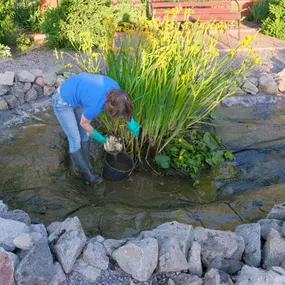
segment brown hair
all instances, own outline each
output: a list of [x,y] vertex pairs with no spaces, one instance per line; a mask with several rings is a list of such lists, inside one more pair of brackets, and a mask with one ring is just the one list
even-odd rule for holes
[[111,115],[113,117],[123,116],[125,119],[129,121],[133,115],[133,104],[127,92],[122,90],[113,88],[114,89],[110,90],[107,94],[107,98],[105,104],[105,108]]

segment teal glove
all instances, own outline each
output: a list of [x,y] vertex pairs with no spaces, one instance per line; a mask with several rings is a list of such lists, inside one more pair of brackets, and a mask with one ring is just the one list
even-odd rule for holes
[[130,121],[126,123],[128,124],[127,125],[129,129],[134,136],[138,136],[140,132],[140,128],[139,124],[135,121],[133,117],[132,117]]
[[95,139],[97,141],[102,144],[105,144],[106,143],[106,139],[101,133],[94,129],[93,134],[92,132],[91,138]]

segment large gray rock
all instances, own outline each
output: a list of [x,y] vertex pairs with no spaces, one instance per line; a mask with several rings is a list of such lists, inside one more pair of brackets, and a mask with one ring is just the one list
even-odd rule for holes
[[271,75],[263,73],[259,79],[259,84],[258,86],[260,91],[261,91],[267,94],[273,94],[273,95],[277,93],[277,85],[275,81]]
[[47,231],[44,225],[42,224],[31,224],[30,227],[29,226],[31,232],[36,232],[41,234],[42,236],[47,238]]
[[22,233],[13,240],[14,245],[18,248],[24,250],[30,250],[34,245],[33,239],[30,234],[26,233]]
[[55,222],[51,223],[47,228],[47,231],[49,235],[50,235],[60,228],[60,227],[62,224],[62,222]]
[[245,248],[245,246],[243,238],[235,233],[228,231],[223,231],[206,229],[199,227],[195,229],[195,241],[199,242],[201,246],[202,250],[202,262],[207,268],[212,262],[215,258],[219,258],[223,260],[231,259],[232,261],[237,260],[235,261],[240,261]]
[[40,69],[31,69],[30,72],[36,77],[41,77],[43,75],[43,71]]
[[44,81],[46,85],[50,86],[54,86],[56,83],[57,77],[56,79],[56,74],[52,72],[47,72],[49,73],[43,73],[43,77],[42,75]]
[[284,222],[285,218],[285,204],[277,204],[279,205],[275,205],[268,214],[266,218],[269,219],[274,219],[283,220]]
[[206,273],[204,279],[204,284],[202,285],[234,285],[234,284],[229,275],[226,273],[217,269],[212,268]]
[[10,255],[6,252],[0,252],[0,284],[3,285],[14,285],[14,270],[15,268],[13,260]]
[[197,276],[196,275],[192,275],[184,273],[183,273],[173,278],[175,285],[201,285],[203,284],[203,280]]
[[132,277],[139,281],[147,281],[151,276],[157,266],[158,260],[158,243],[156,239],[152,238],[146,238],[142,240],[137,240],[131,241],[119,248],[114,251],[112,255],[113,259],[117,261],[118,265],[126,272],[132,275]]
[[214,259],[210,264],[208,267],[208,269],[215,268],[213,269],[218,269],[232,275],[233,274],[235,274],[241,270],[241,269],[244,265],[244,263],[237,259],[229,259],[216,256]]
[[22,233],[28,233],[29,229],[26,224],[16,221],[0,218],[0,227],[1,231],[0,238],[0,246],[4,248],[5,250],[12,251],[15,249],[15,244],[14,246],[13,240]]
[[0,97],[0,111],[8,110],[8,105],[6,101],[5,102],[4,98]]
[[173,222],[164,223],[155,229],[151,231],[146,231],[142,232],[140,236],[141,238],[146,237],[152,237],[157,239],[159,244],[159,247],[168,239],[172,237],[176,239],[177,240],[180,247],[185,256],[185,258],[188,258],[188,252],[190,248],[193,241],[194,230],[192,226],[193,225],[188,225],[180,223],[179,223],[175,221]]
[[45,84],[43,78],[42,77],[38,77],[37,79],[36,77],[35,84],[36,85],[43,88]]
[[74,265],[76,260],[81,253],[86,243],[86,237],[80,222],[78,218],[74,217],[75,218],[68,218],[62,223],[60,225],[49,237],[49,241],[52,245],[58,260],[64,269],[65,273],[69,273],[72,269]]
[[1,199],[0,201],[0,213],[5,213],[8,211],[8,207]]
[[115,250],[120,247],[127,242],[125,241],[127,240],[120,240],[110,239],[106,239],[103,244],[106,249],[109,256],[111,256],[114,250]]
[[13,86],[11,91],[13,96],[17,97],[21,104],[23,104],[25,101],[25,97],[24,99],[25,95],[24,84],[23,84],[20,82],[15,82],[14,86]]
[[0,96],[2,96],[8,94],[9,90],[10,92],[10,87],[5,85],[0,85]]
[[263,269],[267,269],[273,266],[280,266],[283,261],[285,261],[285,240],[281,236],[275,229],[271,229],[271,231],[264,246],[263,251],[264,256],[263,259]]
[[31,89],[32,85],[30,82],[26,82],[24,85],[24,92],[26,93],[27,92]]
[[16,209],[18,210],[14,210],[3,213],[0,213],[0,217],[6,219],[17,221],[24,223],[27,225],[30,225],[31,221],[30,217],[29,216],[26,212]]
[[109,259],[107,255],[108,254],[106,249],[105,248],[102,244],[98,242],[96,238],[90,239],[83,253],[83,260],[88,264],[103,270],[107,269],[109,265]]
[[267,240],[267,238],[272,228],[278,231],[279,233],[281,230],[281,226],[282,228],[283,221],[275,219],[262,219],[257,222],[260,224],[261,228],[261,235],[263,239]]
[[181,249],[176,239],[174,238],[168,238],[161,246],[159,252],[159,257],[158,272],[177,272],[185,270],[189,269],[188,268],[188,264],[184,254]]
[[238,274],[237,279],[235,285],[284,285],[285,283],[285,273],[282,272],[282,268],[280,268],[281,270],[277,270],[277,268],[274,268],[270,270],[266,271],[253,267],[252,267],[245,265],[242,269],[240,273]]
[[256,95],[258,92],[258,88],[251,82],[247,80],[246,80],[242,86],[242,90],[243,90],[248,93],[254,95]]
[[243,255],[243,259],[246,264],[252,266],[259,267],[261,262],[261,228],[260,224],[256,223],[252,224],[246,224],[240,225],[236,227],[235,232],[239,235],[243,237],[245,244],[245,250]]
[[66,277],[61,266],[57,261],[54,265],[55,267],[55,276],[54,274],[53,278],[48,285],[59,285],[63,283],[66,279]]
[[33,83],[32,88],[35,89],[38,95],[38,96],[42,96],[43,94],[43,87],[40,86],[36,84],[34,84]]
[[37,91],[33,88],[31,88],[25,95],[25,101],[28,102],[35,101],[37,98]]
[[78,259],[75,264],[73,270],[74,271],[79,273],[88,280],[91,281],[97,281],[101,274],[101,270],[86,263],[81,259]]
[[20,71],[17,75],[18,81],[23,82],[32,82],[30,83],[34,82],[35,78],[36,78],[35,75],[30,72],[26,70],[24,70]]
[[254,77],[249,77],[246,79],[257,87],[259,82],[258,78]]
[[14,82],[14,72],[8,71],[7,70],[4,74],[0,74],[0,85],[12,86]]
[[25,256],[21,261],[16,270],[15,279],[18,285],[48,285],[53,278],[55,274],[55,267],[53,263],[53,258],[51,253],[46,239],[42,238]]
[[199,277],[201,277],[203,272],[202,268],[201,255],[201,245],[197,242],[194,241],[191,248],[189,252],[188,259],[189,272],[192,274],[196,275]]
[[15,108],[19,106],[20,102],[14,95],[7,95],[3,96],[3,97],[8,104],[9,108]]
[[42,93],[46,96],[49,96],[53,94],[55,91],[55,87],[51,86],[49,86],[45,85],[44,88],[44,92]]

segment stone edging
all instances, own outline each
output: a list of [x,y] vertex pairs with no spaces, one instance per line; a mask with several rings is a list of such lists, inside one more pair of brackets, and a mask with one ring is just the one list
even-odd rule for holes
[[[150,231],[143,232],[136,238],[130,238],[122,240],[105,239],[101,236],[87,239],[78,217],[68,218],[62,222],[54,222],[46,228],[43,224],[31,224],[31,220],[28,214],[20,210],[9,211],[7,206],[0,200],[0,278],[1,284],[12,285],[15,279],[16,284],[26,285],[37,284],[38,280],[43,284],[52,285],[69,284],[66,280],[72,280],[72,276],[81,276],[89,284],[115,284],[107,283],[102,278],[108,273],[120,270],[122,276],[129,278],[127,283],[115,283],[119,284],[132,284],[137,281],[144,282],[135,284],[202,285],[251,285],[255,284],[272,285],[285,284],[285,204],[275,205],[266,218],[255,223],[239,225],[234,232],[213,230],[200,227],[194,228],[190,225],[173,222],[165,223]],[[154,283],[146,280],[153,280],[154,276],[159,276],[163,283]]]

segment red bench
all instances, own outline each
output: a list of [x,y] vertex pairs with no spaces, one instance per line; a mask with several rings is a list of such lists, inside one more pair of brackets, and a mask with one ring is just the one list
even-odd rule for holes
[[[188,20],[195,22],[195,21],[199,21],[203,22],[206,21],[229,22],[236,20],[238,21],[238,36],[240,39],[240,29],[241,13],[240,6],[237,0],[233,0],[237,4],[238,12],[232,11],[232,1],[224,1],[202,2],[164,2],[160,0],[150,0],[149,4],[150,16],[162,21],[164,20],[168,11],[176,7],[180,7],[181,11],[175,17],[176,21],[185,22],[185,15],[184,13],[186,9],[191,9],[191,14]],[[168,15],[168,19],[172,19],[173,15]]]

